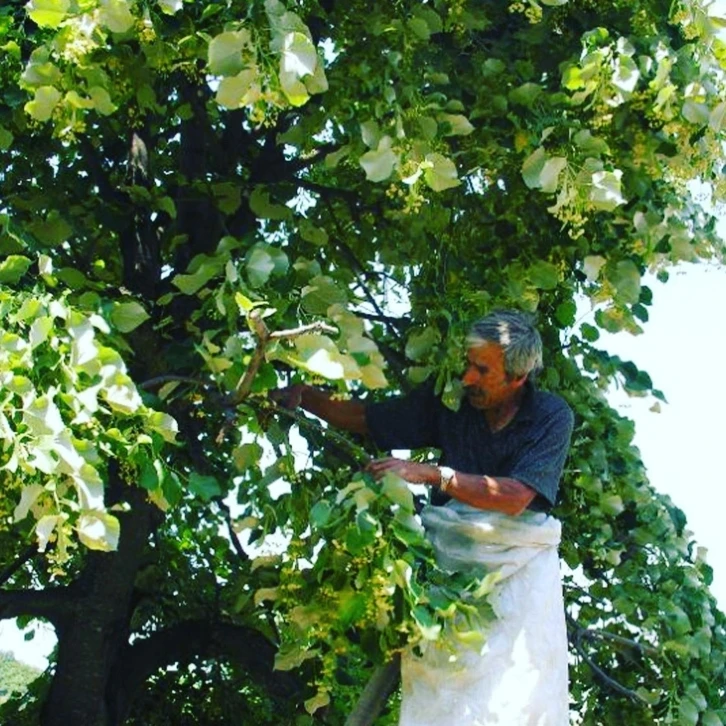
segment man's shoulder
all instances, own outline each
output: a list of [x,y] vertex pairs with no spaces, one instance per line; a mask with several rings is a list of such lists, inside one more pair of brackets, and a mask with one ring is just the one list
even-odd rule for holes
[[564,420],[571,420],[575,417],[571,408],[561,395],[548,391],[533,389],[532,409],[536,417],[548,418],[553,417],[560,418]]

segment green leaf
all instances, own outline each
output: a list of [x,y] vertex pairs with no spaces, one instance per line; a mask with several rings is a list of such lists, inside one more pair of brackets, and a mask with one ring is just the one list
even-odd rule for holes
[[257,217],[262,219],[281,220],[291,219],[293,214],[291,209],[287,206],[271,202],[269,193],[264,186],[257,186],[252,192],[249,198],[249,205],[251,210]]
[[606,262],[604,257],[597,255],[589,255],[583,261],[583,270],[588,280],[593,281],[597,279],[601,269]]
[[0,126],[0,151],[4,151],[10,148],[13,142],[14,137],[13,134],[2,126]]
[[398,155],[391,148],[391,138],[386,135],[381,138],[375,151],[371,151],[367,152],[361,156],[359,162],[366,174],[366,178],[370,181],[375,182],[383,181],[389,178],[398,162]]
[[679,718],[679,726],[697,726],[699,719],[699,710],[692,700],[686,697],[681,700],[678,710]]
[[570,300],[559,304],[555,311],[555,317],[562,327],[569,328],[575,323],[577,311],[577,306],[575,302]]
[[173,417],[166,413],[157,411],[153,411],[148,415],[147,424],[150,429],[161,435],[163,439],[169,443],[175,443],[179,430],[177,421]]
[[320,528],[325,526],[329,520],[331,515],[331,508],[329,503],[322,499],[313,506],[310,512],[310,518],[311,522],[315,527]]
[[274,670],[286,671],[299,667],[304,661],[316,656],[317,650],[310,650],[306,648],[301,644],[295,643],[289,644],[284,644],[275,656],[274,663]]
[[532,265],[528,271],[528,275],[529,279],[534,286],[539,289],[549,290],[556,288],[560,280],[560,271],[556,265],[540,260]]
[[116,328],[123,333],[128,333],[132,331],[149,319],[150,317],[141,304],[135,301],[123,303],[114,302],[111,313],[111,320]]
[[99,86],[94,86],[88,89],[88,93],[92,100],[94,107],[100,114],[105,116],[113,114],[117,110],[117,106],[112,101],[108,91],[106,89]]
[[544,147],[538,147],[525,161],[522,168],[522,175],[526,185],[532,189],[540,189],[546,193],[553,193],[557,190],[560,175],[567,165],[567,159],[563,157],[547,157]]
[[209,501],[214,498],[222,495],[223,491],[217,479],[211,475],[204,475],[194,472],[189,476],[188,487],[190,492],[199,497],[204,501]]
[[163,13],[169,15],[173,15],[180,11],[183,7],[183,0],[156,0]]
[[32,263],[30,259],[24,256],[18,255],[10,255],[0,262],[0,283],[10,285],[17,284],[29,268]]
[[458,186],[460,182],[455,164],[452,160],[437,153],[426,154],[425,162],[421,165],[424,169],[424,178],[427,185],[434,191],[441,191]]
[[522,168],[522,176],[528,188],[533,189],[539,188],[540,184],[540,176],[546,160],[546,153],[543,147],[538,147],[524,162]]
[[125,33],[131,29],[135,24],[136,20],[129,7],[129,3],[125,0],[100,0],[101,7],[99,14],[99,22],[110,30],[115,33]]
[[444,131],[444,136],[466,136],[470,134],[474,131],[474,127],[464,115],[458,114],[440,114],[436,119],[448,129]]
[[[250,32],[243,29],[238,31],[224,32],[216,36],[210,41],[208,49],[208,65],[210,73],[214,75],[233,76],[245,70],[246,66],[242,54],[243,49],[252,48]],[[256,72],[252,71],[254,77]]]
[[49,86],[43,86],[35,90],[34,99],[25,104],[24,109],[31,117],[40,122],[44,122],[49,120],[61,99],[62,95],[55,87]]
[[263,455],[263,451],[260,445],[256,443],[245,443],[235,448],[232,453],[232,457],[235,465],[238,471],[243,472],[248,470],[255,466],[259,465]]
[[307,712],[311,715],[315,713],[319,709],[330,704],[330,693],[326,690],[319,690],[315,695],[304,702],[304,706]]
[[250,286],[254,288],[263,286],[273,274],[280,275],[285,274],[289,265],[287,255],[280,249],[264,243],[257,243],[249,251],[246,262],[246,270]]
[[92,512],[81,515],[76,526],[80,540],[88,549],[107,552],[117,550],[120,536],[120,525],[118,519],[107,512]]
[[567,166],[567,159],[563,157],[551,157],[546,160],[540,173],[539,178],[539,186],[544,193],[553,193],[557,190],[559,183],[559,178],[561,173]]
[[190,265],[190,269],[196,270],[190,274],[178,274],[171,280],[172,284],[185,294],[192,295],[196,293],[201,289],[212,279],[221,274],[227,261],[222,257],[216,257],[198,256],[199,264],[194,266]]
[[311,314],[325,315],[330,305],[339,304],[345,305],[348,301],[348,293],[329,277],[319,275],[312,278],[307,286],[303,288],[302,293],[301,305],[305,311]]
[[597,328],[587,323],[583,323],[580,328],[583,339],[589,342],[594,342],[598,340],[600,336],[600,334]]
[[626,304],[633,304],[637,303],[640,297],[641,287],[641,276],[637,265],[632,260],[621,260],[615,265],[614,269],[608,272],[608,278],[616,290],[615,298],[620,302]]
[[306,75],[313,75],[318,61],[317,52],[310,38],[306,35],[300,32],[292,32],[285,35],[283,42],[283,46],[281,66],[284,73],[290,73],[297,77],[301,78]]
[[611,211],[620,205],[625,203],[626,199],[622,196],[621,187],[622,171],[617,170],[613,171],[598,171],[593,173],[591,177],[592,185],[589,197],[594,206],[599,209],[607,211]]
[[439,330],[434,327],[428,327],[421,331],[415,331],[409,335],[406,344],[405,351],[406,357],[410,360],[418,361],[424,358],[429,351],[442,339]]
[[41,27],[57,28],[64,19],[70,6],[70,0],[31,0],[26,6],[29,15],[34,22]]

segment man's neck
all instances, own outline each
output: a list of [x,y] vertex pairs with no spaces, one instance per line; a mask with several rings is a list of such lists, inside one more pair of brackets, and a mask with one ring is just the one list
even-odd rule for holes
[[488,424],[491,431],[496,432],[504,428],[513,420],[520,408],[525,394],[525,387],[523,386],[509,399],[495,408],[485,410],[485,416]]

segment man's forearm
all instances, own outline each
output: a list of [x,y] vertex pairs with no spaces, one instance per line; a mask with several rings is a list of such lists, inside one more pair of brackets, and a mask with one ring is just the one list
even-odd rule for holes
[[[446,493],[456,499],[479,509],[496,511],[515,516],[521,514],[528,506],[536,495],[535,491],[524,483],[509,477],[497,477],[468,474],[456,471],[446,488]],[[438,466],[425,463],[404,460],[393,457],[387,457],[370,462],[366,468],[378,479],[390,472],[411,483],[425,484],[435,487],[440,487],[441,471]]]
[[359,434],[368,434],[368,429],[365,414],[365,405],[358,401],[332,399],[329,393],[322,391],[311,386],[303,385],[299,404],[302,408],[324,420],[336,428]]
[[499,511],[511,515],[517,515],[523,512],[535,497],[535,491],[526,485],[515,479],[506,477],[481,476],[457,472],[447,488],[446,493],[458,500],[476,508]]

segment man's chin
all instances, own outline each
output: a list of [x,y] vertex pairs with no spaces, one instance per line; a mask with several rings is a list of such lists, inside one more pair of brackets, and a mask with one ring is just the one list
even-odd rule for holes
[[471,406],[478,409],[482,409],[486,408],[486,397],[475,395],[477,394],[467,393],[466,397],[468,401]]

